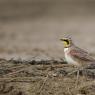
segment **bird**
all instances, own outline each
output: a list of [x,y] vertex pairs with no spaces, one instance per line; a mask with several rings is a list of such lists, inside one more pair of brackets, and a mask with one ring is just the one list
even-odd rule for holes
[[75,45],[70,37],[65,37],[60,39],[62,42],[64,46],[64,53],[65,59],[67,63],[75,66],[79,68],[80,67],[86,67],[90,64],[94,62],[95,62],[95,59],[86,51],[82,49]]
[[[85,69],[92,65],[94,63],[95,66],[95,59],[86,51],[82,49],[75,45],[70,37],[65,37],[60,39],[62,42],[64,46],[64,51],[65,59],[67,63],[72,65],[76,67],[77,67],[77,69],[73,71],[72,71],[69,73],[67,74],[70,75],[76,72],[77,72],[77,78],[75,82],[76,87],[75,85],[76,88],[78,84],[79,74],[80,70],[83,71],[81,70],[87,71]],[[87,72],[83,72],[83,73],[87,75]]]

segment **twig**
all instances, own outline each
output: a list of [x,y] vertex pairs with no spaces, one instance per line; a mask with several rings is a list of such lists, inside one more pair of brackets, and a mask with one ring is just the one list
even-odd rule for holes
[[39,95],[40,95],[43,88],[44,88],[45,84],[48,79],[49,75],[47,75],[39,91]]
[[[14,78],[0,78],[0,82],[32,82],[36,81],[36,79],[35,77],[33,80],[33,77],[16,77]],[[43,79],[41,78],[39,78],[39,79]],[[37,79],[38,81],[38,77]]]
[[95,85],[95,79],[94,81],[90,81],[86,82],[83,83],[83,81],[79,86],[78,84],[77,88],[72,89],[72,92],[74,92],[78,91],[82,88],[93,85]]
[[[45,79],[44,78],[44,82],[43,82],[41,87],[38,93],[40,94],[38,95],[40,95],[43,88],[44,88],[45,84],[49,77],[49,72],[48,73]],[[52,69],[50,68],[48,68],[47,71],[49,71],[49,69]]]
[[27,66],[26,67],[21,69],[10,73],[3,75],[4,76],[8,76],[13,75],[22,71],[28,68],[26,68]]
[[85,82],[79,85],[77,88],[78,89],[86,87],[86,86],[95,85],[95,80],[90,82],[88,81],[89,82]]

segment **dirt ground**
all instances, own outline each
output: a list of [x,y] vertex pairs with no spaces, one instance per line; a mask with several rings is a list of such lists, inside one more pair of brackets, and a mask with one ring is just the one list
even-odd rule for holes
[[4,0],[0,0],[0,59],[0,95],[95,95],[95,68],[93,69],[87,70],[87,75],[81,74],[80,74],[77,86],[76,85],[76,73],[69,75],[67,74],[76,69],[73,67],[69,67],[68,65],[64,64],[64,57],[63,44],[58,40],[61,38],[65,36],[70,35],[77,46],[84,49],[90,53],[91,53],[94,58],[95,56],[95,5],[95,1],[89,0],[87,2],[82,0],[78,1],[74,0],[70,1],[71,0],[47,0],[10,0],[6,1]]
[[[45,60],[39,61],[34,61],[36,60],[30,61],[15,60],[11,59],[11,60],[0,59],[0,95],[94,95],[95,93],[95,66],[93,69],[87,68],[89,69],[80,70],[80,74],[77,80],[77,77],[76,72],[73,72],[74,71],[78,70],[72,66],[68,66],[64,61],[51,60],[43,61]],[[86,70],[86,74],[85,72]],[[71,73],[72,71],[73,73]]]

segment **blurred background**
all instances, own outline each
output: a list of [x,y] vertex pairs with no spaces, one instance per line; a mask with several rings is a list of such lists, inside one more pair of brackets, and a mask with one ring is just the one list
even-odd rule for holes
[[93,54],[95,54],[95,1],[93,0],[0,0],[0,57],[2,58],[6,58],[8,59],[13,58],[32,59],[32,57],[36,57],[40,59],[55,58],[62,58],[64,57],[63,44],[58,40],[62,37],[63,37],[67,35],[70,35],[74,41],[79,47],[83,48]]

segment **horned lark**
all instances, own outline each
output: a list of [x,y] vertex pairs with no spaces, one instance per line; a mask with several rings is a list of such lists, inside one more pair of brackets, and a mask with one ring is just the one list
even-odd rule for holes
[[71,38],[67,37],[65,38],[59,39],[63,42],[64,46],[64,50],[65,58],[67,62],[68,63],[74,65],[78,67],[82,67],[80,66],[84,67],[88,65],[93,62],[95,62],[95,58],[94,60],[87,52],[82,49],[81,49],[74,44]]
[[63,42],[64,46],[64,50],[65,58],[67,62],[68,63],[76,66],[77,68],[78,69],[74,71],[69,73],[68,75],[70,75],[74,73],[75,72],[77,72],[77,80],[75,82],[76,88],[78,84],[79,72],[79,71],[84,69],[85,68],[89,66],[87,65],[91,65],[90,64],[95,62],[95,61],[87,52],[82,49],[81,49],[74,44],[71,38],[67,37],[65,38],[59,39]]

